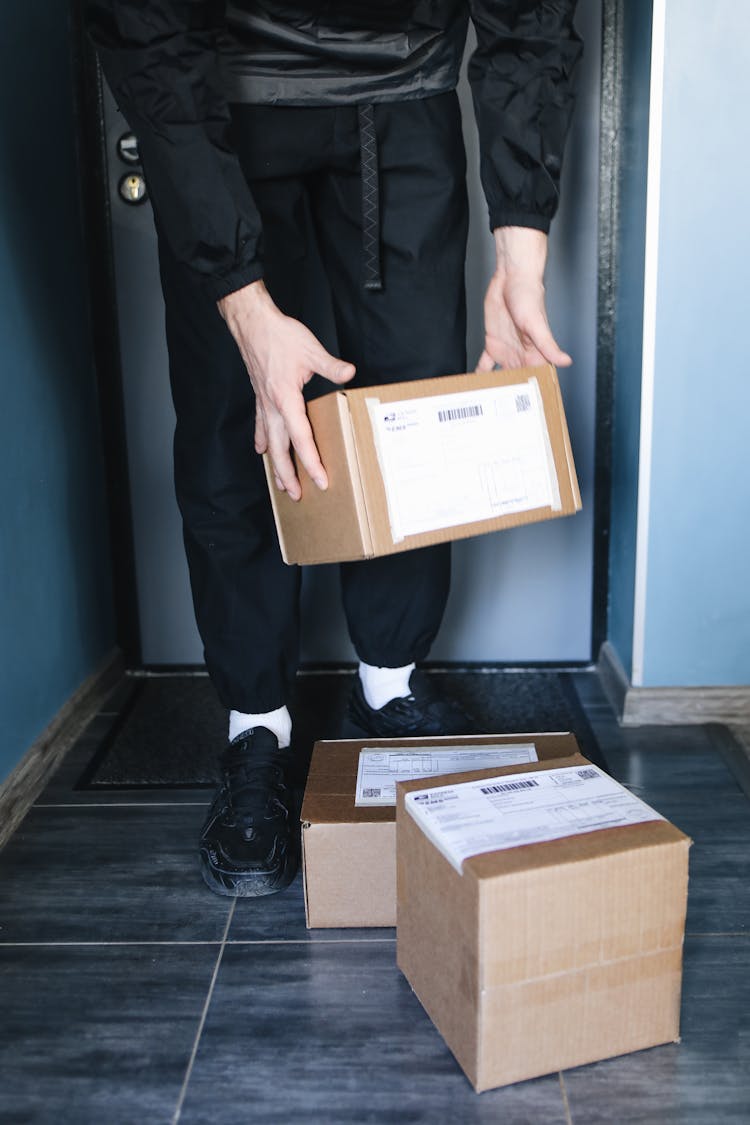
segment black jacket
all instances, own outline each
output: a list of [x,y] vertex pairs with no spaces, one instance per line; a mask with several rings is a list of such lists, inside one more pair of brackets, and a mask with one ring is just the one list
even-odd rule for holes
[[491,227],[520,224],[546,231],[556,209],[564,143],[573,107],[574,74],[582,46],[572,24],[576,0],[355,0],[340,4],[327,0],[87,0],[89,28],[115,98],[137,136],[150,193],[160,226],[177,258],[201,274],[211,295],[216,299],[262,276],[260,219],[228,138],[230,101],[316,105],[391,101],[442,93],[456,86],[469,15],[475,26],[479,45],[468,66],[480,139],[482,184],[488,201]]

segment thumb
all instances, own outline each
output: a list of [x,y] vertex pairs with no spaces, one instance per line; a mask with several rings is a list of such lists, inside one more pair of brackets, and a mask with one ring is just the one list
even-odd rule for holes
[[356,373],[355,365],[331,355],[321,346],[314,357],[315,369],[320,375],[333,382],[339,384],[349,381]]
[[572,363],[572,358],[559,347],[545,318],[541,318],[534,326],[534,330],[526,335],[529,341],[547,362],[558,367],[569,367]]

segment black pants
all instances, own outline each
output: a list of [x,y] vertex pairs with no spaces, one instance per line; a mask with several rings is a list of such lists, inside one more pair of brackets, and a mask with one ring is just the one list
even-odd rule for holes
[[[266,283],[276,303],[289,315],[304,319],[309,257],[315,245],[330,287],[339,355],[357,366],[356,386],[454,373],[465,369],[465,312],[464,269],[467,219],[465,161],[457,99],[454,94],[373,107],[379,164],[382,291],[366,290],[363,285],[362,200],[359,120],[357,107],[234,107],[234,142],[263,220]],[[285,703],[298,659],[299,568],[285,566],[280,557],[261,461],[253,449],[254,397],[238,351],[216,308],[190,271],[176,263],[160,238],[160,255],[173,397],[176,410],[175,475],[196,615],[210,675],[225,706],[245,712],[265,712]],[[446,545],[341,566],[343,602],[352,641],[360,658],[370,664],[395,667],[426,657],[442,618],[449,588],[450,552]]]

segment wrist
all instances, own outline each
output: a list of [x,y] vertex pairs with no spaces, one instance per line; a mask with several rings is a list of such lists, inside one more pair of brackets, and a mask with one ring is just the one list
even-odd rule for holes
[[496,267],[497,273],[504,276],[510,274],[526,275],[540,280],[543,276],[546,263],[548,240],[546,233],[537,229],[525,227],[506,226],[497,228],[493,231],[496,251]]
[[276,307],[262,278],[228,294],[217,302],[220,313],[226,322],[230,325],[238,320],[256,319],[274,311]]

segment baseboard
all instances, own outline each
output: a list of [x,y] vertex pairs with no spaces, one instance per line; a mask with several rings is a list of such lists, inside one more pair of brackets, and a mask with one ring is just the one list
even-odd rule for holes
[[600,651],[597,670],[603,688],[622,726],[700,724],[716,722],[724,724],[750,724],[750,685],[687,687],[632,687],[615,650],[609,642],[605,642]]
[[12,772],[0,787],[0,849],[5,845],[86,725],[100,709],[103,702],[120,680],[125,670],[125,661],[120,650],[114,650],[72,695],[28,750]]
[[608,640],[601,645],[598,662],[596,668],[602,688],[618,718],[620,721],[624,711],[627,695],[630,686],[628,677],[616,651]]

